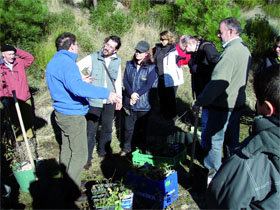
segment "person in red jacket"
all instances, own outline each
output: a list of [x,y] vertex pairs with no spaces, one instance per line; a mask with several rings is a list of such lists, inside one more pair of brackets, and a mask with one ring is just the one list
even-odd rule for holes
[[29,53],[25,51],[14,47],[10,45],[2,45],[1,50],[2,54],[0,62],[0,95],[1,101],[12,122],[14,128],[17,136],[17,140],[23,140],[19,123],[14,104],[12,91],[15,90],[17,98],[18,99],[25,128],[27,131],[27,138],[34,138],[33,123],[33,118],[34,112],[31,105],[31,95],[29,89],[27,78],[25,70],[28,67],[33,63],[34,57]]
[[191,54],[186,52],[186,47],[187,43],[185,41],[185,37],[186,39],[187,35],[184,35],[180,37],[179,41],[175,46],[178,53],[178,61],[177,65],[179,66],[183,66],[188,64],[188,63],[191,58]]

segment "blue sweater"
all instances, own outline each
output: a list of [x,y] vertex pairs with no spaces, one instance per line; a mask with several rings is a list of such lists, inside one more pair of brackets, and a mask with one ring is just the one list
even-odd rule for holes
[[59,50],[50,61],[47,66],[46,71],[46,77],[47,83],[51,96],[53,100],[53,106],[55,110],[63,114],[68,115],[84,115],[88,112],[89,106],[88,101],[84,98],[91,98],[108,99],[110,92],[108,89],[101,87],[97,87],[93,85],[87,83],[83,81],[79,71],[78,67],[75,62],[78,55],[75,53],[70,52],[66,50]]

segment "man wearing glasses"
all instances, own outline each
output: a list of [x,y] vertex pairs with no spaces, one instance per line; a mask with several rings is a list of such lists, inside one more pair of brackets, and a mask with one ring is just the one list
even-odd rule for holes
[[[80,60],[77,64],[81,73],[85,68],[89,76],[93,78],[92,84],[96,86],[108,88],[111,91],[115,92],[120,95],[122,95],[121,75],[121,58],[117,54],[118,51],[121,45],[121,39],[117,36],[111,36],[106,38],[104,42],[104,46],[98,51],[91,54]],[[112,104],[107,100],[97,99],[89,99],[90,107],[88,114],[86,115],[87,121],[87,128],[88,150],[88,159],[87,163],[84,167],[85,170],[88,170],[91,166],[92,154],[94,149],[95,143],[95,137],[100,123],[102,127],[101,129],[99,141],[98,146],[98,155],[102,158],[111,153],[110,145],[112,136],[112,127],[114,115],[114,110],[120,110],[122,107],[122,103]]]
[[[186,50],[187,53],[191,53],[191,59],[188,64],[190,68],[191,78],[193,97],[195,99],[199,96],[207,84],[211,80],[211,76],[214,68],[219,59],[220,55],[214,44],[210,41],[203,40],[199,40],[194,37],[189,35],[185,35],[185,42],[187,43]],[[207,106],[202,108],[201,121],[202,128],[201,145],[204,149],[204,132],[206,125],[208,117],[208,110]]]
[[242,32],[241,23],[235,18],[227,18],[220,22],[218,37],[221,39],[224,49],[213,71],[210,82],[206,86],[197,98],[193,107],[193,111],[199,111],[199,107],[208,107],[208,119],[204,134],[205,145],[204,147],[207,153],[206,157],[204,159],[204,166],[209,169],[208,183],[219,169],[221,165],[222,153],[222,147],[224,143],[226,147],[224,151],[225,155],[224,156],[225,158],[232,154],[238,145],[239,139],[240,112],[245,103],[245,91],[251,60],[251,55],[247,47],[242,42],[240,35]]

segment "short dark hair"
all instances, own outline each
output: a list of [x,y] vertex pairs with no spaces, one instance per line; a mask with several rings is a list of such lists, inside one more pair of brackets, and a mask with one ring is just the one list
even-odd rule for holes
[[279,36],[277,37],[276,37],[273,47],[273,51],[275,51],[277,47],[277,45],[280,41],[280,36]]
[[107,43],[110,39],[115,42],[117,43],[116,49],[118,50],[121,46],[121,41],[120,37],[113,35],[112,36],[108,36],[110,37],[105,38],[104,43]]
[[241,24],[236,18],[229,17],[229,18],[224,19],[219,23],[222,24],[220,23],[224,23],[226,24],[228,29],[233,29],[237,32],[236,33],[240,35],[242,33],[242,29]]
[[65,50],[69,50],[69,49],[71,45],[71,44],[75,44],[76,40],[76,39],[75,35],[67,32],[66,32],[62,34],[56,39],[56,42],[55,40],[57,51],[64,49]]
[[253,84],[256,97],[260,104],[261,105],[265,102],[263,101],[268,101],[272,104],[275,109],[275,113],[279,113],[280,105],[280,64],[275,64],[271,66],[255,73],[254,76],[254,82]]

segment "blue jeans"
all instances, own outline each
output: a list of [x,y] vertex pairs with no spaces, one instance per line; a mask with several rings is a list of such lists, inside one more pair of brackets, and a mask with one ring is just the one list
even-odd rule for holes
[[206,108],[202,108],[201,119],[202,132],[201,135],[201,147],[205,150],[206,145],[204,137],[204,134],[206,127],[208,119],[208,109]]
[[[231,155],[233,151],[237,148],[239,141],[240,119],[240,111],[224,111],[210,108],[208,111],[208,119],[203,137],[205,141],[205,149],[208,153],[204,160],[204,166],[210,170],[214,168],[216,173],[221,166],[222,156],[222,147],[224,143],[227,150],[227,156]],[[213,176],[216,174],[214,172]]]

